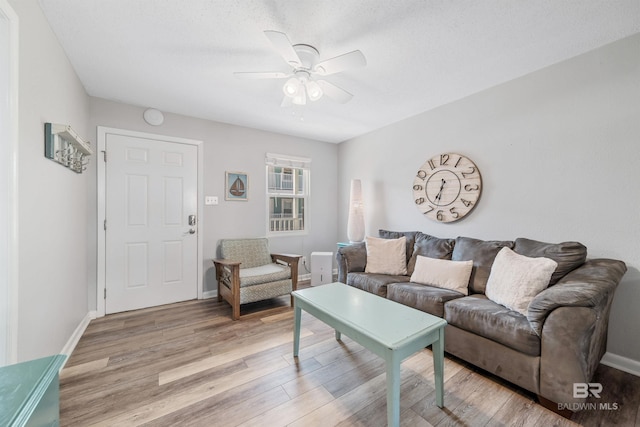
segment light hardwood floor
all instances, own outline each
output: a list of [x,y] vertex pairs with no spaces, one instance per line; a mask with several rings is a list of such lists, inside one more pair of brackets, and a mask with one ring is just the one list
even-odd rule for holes
[[[300,360],[292,358],[293,313],[287,296],[272,301],[243,306],[244,319],[230,321],[231,307],[214,299],[187,302],[107,316],[91,322],[61,374],[61,426],[68,426],[312,426],[386,426],[386,388],[384,362],[345,336],[342,342],[335,341],[333,330],[303,311]],[[455,425],[470,426],[516,426],[633,425],[639,422],[640,378],[602,366],[594,380],[605,384],[601,401],[616,403],[620,406],[616,411],[583,411],[575,414],[570,421],[538,405],[532,395],[455,358],[447,357],[445,361],[445,408],[436,408],[431,352],[426,349],[402,362],[401,426]]]

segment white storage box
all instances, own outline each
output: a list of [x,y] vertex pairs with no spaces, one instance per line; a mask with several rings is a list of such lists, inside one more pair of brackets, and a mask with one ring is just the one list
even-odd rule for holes
[[333,256],[333,252],[311,252],[311,286],[330,283],[333,282],[332,272],[333,261],[332,263]]

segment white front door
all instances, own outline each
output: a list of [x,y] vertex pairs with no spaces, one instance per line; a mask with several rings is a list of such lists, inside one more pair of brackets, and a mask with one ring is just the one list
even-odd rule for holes
[[107,158],[106,165],[105,291],[105,313],[113,313],[193,299],[197,298],[198,257],[197,228],[197,147],[193,145],[151,139],[127,135],[107,134],[105,144]]

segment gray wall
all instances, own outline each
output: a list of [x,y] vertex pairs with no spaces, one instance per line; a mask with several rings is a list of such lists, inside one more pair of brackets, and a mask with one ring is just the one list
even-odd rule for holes
[[88,138],[88,121],[89,99],[35,0],[9,1],[19,17],[20,34],[18,183],[19,215],[18,243],[19,247],[18,290],[18,359],[22,361],[60,352],[63,347],[87,313],[87,187],[89,180],[87,173],[79,175],[44,157],[44,122],[68,123],[82,136]]
[[[295,253],[308,256],[314,251],[335,251],[337,222],[337,178],[336,169],[338,149],[337,145],[267,132],[174,114],[165,113],[165,122],[160,126],[149,126],[142,117],[145,108],[128,105],[97,98],[90,98],[90,129],[94,140],[97,125],[164,135],[188,138],[204,141],[204,195],[219,196],[219,206],[204,206],[204,216],[200,223],[200,231],[204,233],[204,249],[205,291],[215,289],[215,275],[211,259],[215,257],[218,239],[227,238],[265,236],[267,211],[266,196],[265,154],[269,152],[311,158],[311,186],[310,227],[308,235],[270,238],[270,247],[273,252]],[[247,202],[224,201],[225,171],[240,171],[249,173],[249,194]],[[93,212],[89,217],[93,236],[95,232],[95,211],[96,195],[92,190],[90,200]],[[90,308],[95,309],[95,277],[90,287]],[[95,260],[95,244],[89,246]],[[95,173],[90,186],[95,188]],[[90,268],[95,272],[95,265]]]
[[[349,182],[350,178],[362,178],[365,199],[367,235],[376,235],[378,227],[399,230],[419,230],[441,237],[469,236],[484,239],[513,239],[520,236],[550,242],[577,240],[588,246],[590,258],[607,257],[625,260],[629,269],[617,291],[610,323],[608,351],[640,363],[640,340],[635,338],[640,322],[640,247],[638,240],[640,233],[640,150],[637,145],[640,140],[640,34],[572,59],[343,143],[339,147],[339,239],[345,239]],[[484,188],[478,207],[459,223],[438,224],[422,217],[414,205],[411,188],[414,175],[425,160],[441,152],[458,152],[471,158],[481,170]]]

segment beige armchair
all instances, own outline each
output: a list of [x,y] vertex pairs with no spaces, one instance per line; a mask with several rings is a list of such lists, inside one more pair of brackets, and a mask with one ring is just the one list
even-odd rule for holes
[[297,282],[299,255],[279,254],[273,254],[269,253],[268,238],[252,238],[250,239],[221,239],[220,244],[220,253],[222,258],[213,260],[216,270],[216,277],[218,284],[218,301],[226,300],[232,306],[232,319],[237,321],[240,317],[240,305],[273,298],[288,294],[297,289]]

